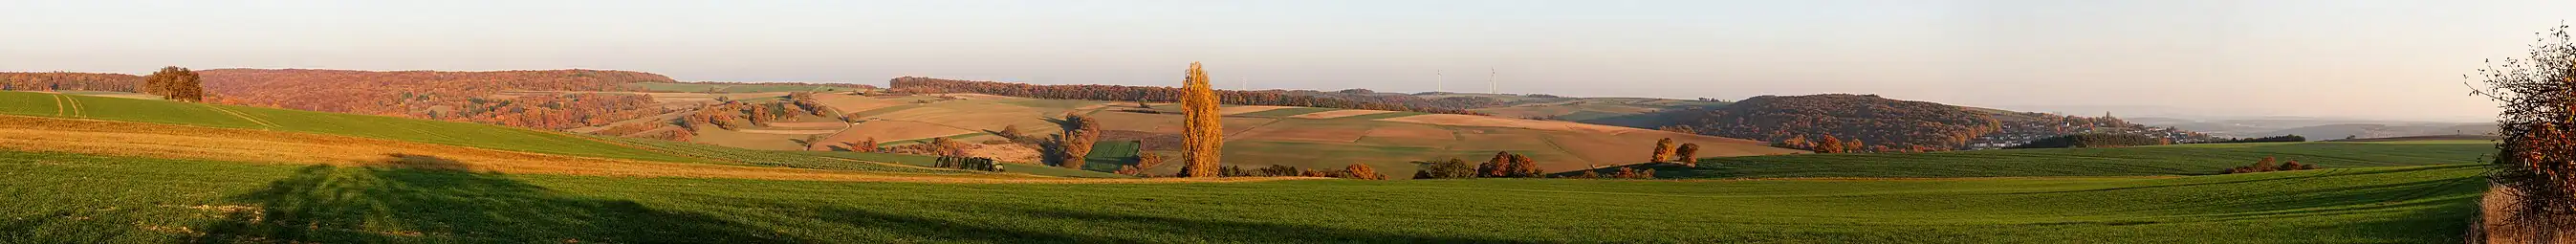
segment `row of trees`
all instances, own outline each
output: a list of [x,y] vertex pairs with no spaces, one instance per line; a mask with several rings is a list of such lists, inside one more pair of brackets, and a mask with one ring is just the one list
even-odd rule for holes
[[1958,148],[1977,137],[2000,130],[2001,123],[1987,114],[1960,107],[1936,103],[1887,99],[1875,95],[1822,94],[1799,96],[1758,96],[1728,106],[1677,111],[1668,118],[1697,132],[1710,135],[1768,141],[1786,141],[1797,138],[1831,137],[1834,145],[1822,142],[1796,148],[1835,152],[1858,151],[1937,151]]
[[2285,135],[2281,136],[2262,137],[2250,138],[2231,138],[2208,141],[2197,143],[2252,143],[2275,142],[2304,142],[2309,140],[2305,137],[2297,135]]
[[1685,143],[1681,144],[1677,147],[1674,145],[1675,141],[1670,138],[1664,138],[1657,142],[1650,161],[1654,163],[1675,163],[1687,166],[1696,166],[1696,164],[1700,147],[1694,143]]
[[142,92],[143,77],[126,74],[59,72],[0,72],[0,90],[21,90],[44,91],[73,90],[128,92]]
[[2319,169],[2314,165],[2302,164],[2294,160],[2292,160],[2276,165],[2274,157],[2264,157],[2257,162],[2250,165],[2231,168],[2220,172],[2224,174],[2253,173],[2262,172],[2309,170]]
[[[890,81],[891,91],[910,93],[976,93],[1029,98],[1169,102],[1189,99],[1194,88],[1148,87],[1108,85],[1038,85],[1015,83],[952,80],[917,77],[899,77]],[[1291,93],[1282,91],[1213,91],[1221,104],[1319,107],[1328,108],[1359,109],[1483,115],[1480,113],[1459,108],[1448,108],[1426,102],[1415,104],[1354,100],[1350,98]],[[1397,98],[1390,96],[1370,96],[1374,100],[1407,101],[1430,101],[1413,97]]]

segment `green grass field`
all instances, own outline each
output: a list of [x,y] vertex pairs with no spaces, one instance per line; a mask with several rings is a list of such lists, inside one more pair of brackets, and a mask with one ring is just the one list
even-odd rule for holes
[[2455,242],[2475,210],[2474,199],[2484,190],[2474,166],[2386,167],[2154,179],[2099,178],[1814,181],[1792,180],[1714,181],[1517,180],[1356,181],[1325,180],[1208,184],[989,184],[847,183],[743,180],[512,175],[450,171],[236,163],[0,152],[0,190],[13,196],[0,199],[0,240],[40,243],[251,242],[379,243],[384,242],[471,242],[764,243],[768,242],[1167,243],[1252,242],[1300,243],[1395,242],[1426,243],[1701,243],[1724,242],[1864,243],[2408,243]]
[[2282,161],[2294,160],[2327,168],[2342,168],[2483,163],[2495,150],[2491,141],[2413,141],[2409,142],[2342,142],[2199,144],[2118,148],[1992,150],[1925,153],[1843,154],[1813,154],[1702,159],[1699,168],[1657,167],[1659,178],[1768,178],[1801,177],[1975,177],[2201,175],[2216,174],[2225,169],[2251,164],[2263,157],[2273,157]]

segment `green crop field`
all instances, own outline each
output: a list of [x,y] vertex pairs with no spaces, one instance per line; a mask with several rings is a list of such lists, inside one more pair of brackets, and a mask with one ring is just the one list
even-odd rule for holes
[[59,99],[57,95],[40,93],[24,92],[12,92],[0,91],[0,114],[5,114],[39,116],[53,116],[58,113]]
[[166,101],[87,96],[65,95],[75,101],[81,114],[88,118],[107,120],[193,125],[232,128],[262,128],[260,124],[197,104],[183,103]]
[[521,175],[409,169],[285,165],[0,152],[0,189],[13,195],[0,200],[0,239],[33,243],[254,242],[376,243],[381,242],[499,242],[732,243],[782,242],[1175,243],[1230,242],[1331,243],[1360,242],[1465,243],[1520,242],[1677,243],[1742,242],[1850,243],[2424,243],[2457,241],[2484,187],[2474,166],[2383,167],[2172,178],[2082,178],[1824,181],[1792,180],[1706,181],[1519,180],[1352,181],[1348,180],[1164,184],[965,184],[861,183]]
[[[1132,165],[1136,164],[1142,144],[1136,141],[1098,141],[1093,145],[1092,150],[1085,158],[1084,171],[1115,172],[1120,166]],[[1178,159],[1166,158],[1163,163],[1170,165],[1178,165]]]
[[2483,163],[2495,150],[2491,141],[2412,141],[2408,142],[2336,142],[2200,144],[2118,148],[1993,150],[1922,153],[1845,154],[1813,154],[1702,159],[1698,168],[1658,167],[1658,176],[1666,178],[1772,178],[1795,177],[1971,177],[2200,175],[2215,174],[2225,169],[2251,164],[2265,157],[2335,168]]

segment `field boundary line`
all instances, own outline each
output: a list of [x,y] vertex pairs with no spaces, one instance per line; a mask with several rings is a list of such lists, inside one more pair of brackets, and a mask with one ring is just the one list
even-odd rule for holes
[[232,110],[215,106],[208,104],[199,103],[197,104],[216,111],[224,113],[270,128],[281,128],[283,127],[257,118],[255,118],[247,115],[247,114]]

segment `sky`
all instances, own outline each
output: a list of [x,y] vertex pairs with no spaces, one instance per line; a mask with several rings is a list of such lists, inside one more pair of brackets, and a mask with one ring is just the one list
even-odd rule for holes
[[2488,60],[2523,56],[2538,33],[2576,17],[2576,0],[2439,1],[1951,1],[1927,0],[1866,1],[1409,1],[1405,0],[1177,1],[544,1],[215,1],[13,0],[0,4],[0,71],[148,72],[158,67],[395,70],[524,70],[577,68],[646,71],[689,81],[787,81],[880,84],[898,75],[1036,83],[1177,86],[1188,62],[1203,62],[1222,88],[1537,93],[1572,96],[1744,99],[1751,96],[1847,93],[2027,111],[2197,118],[2280,116],[2467,122],[2492,120],[2496,104],[2469,94],[2466,78]]

